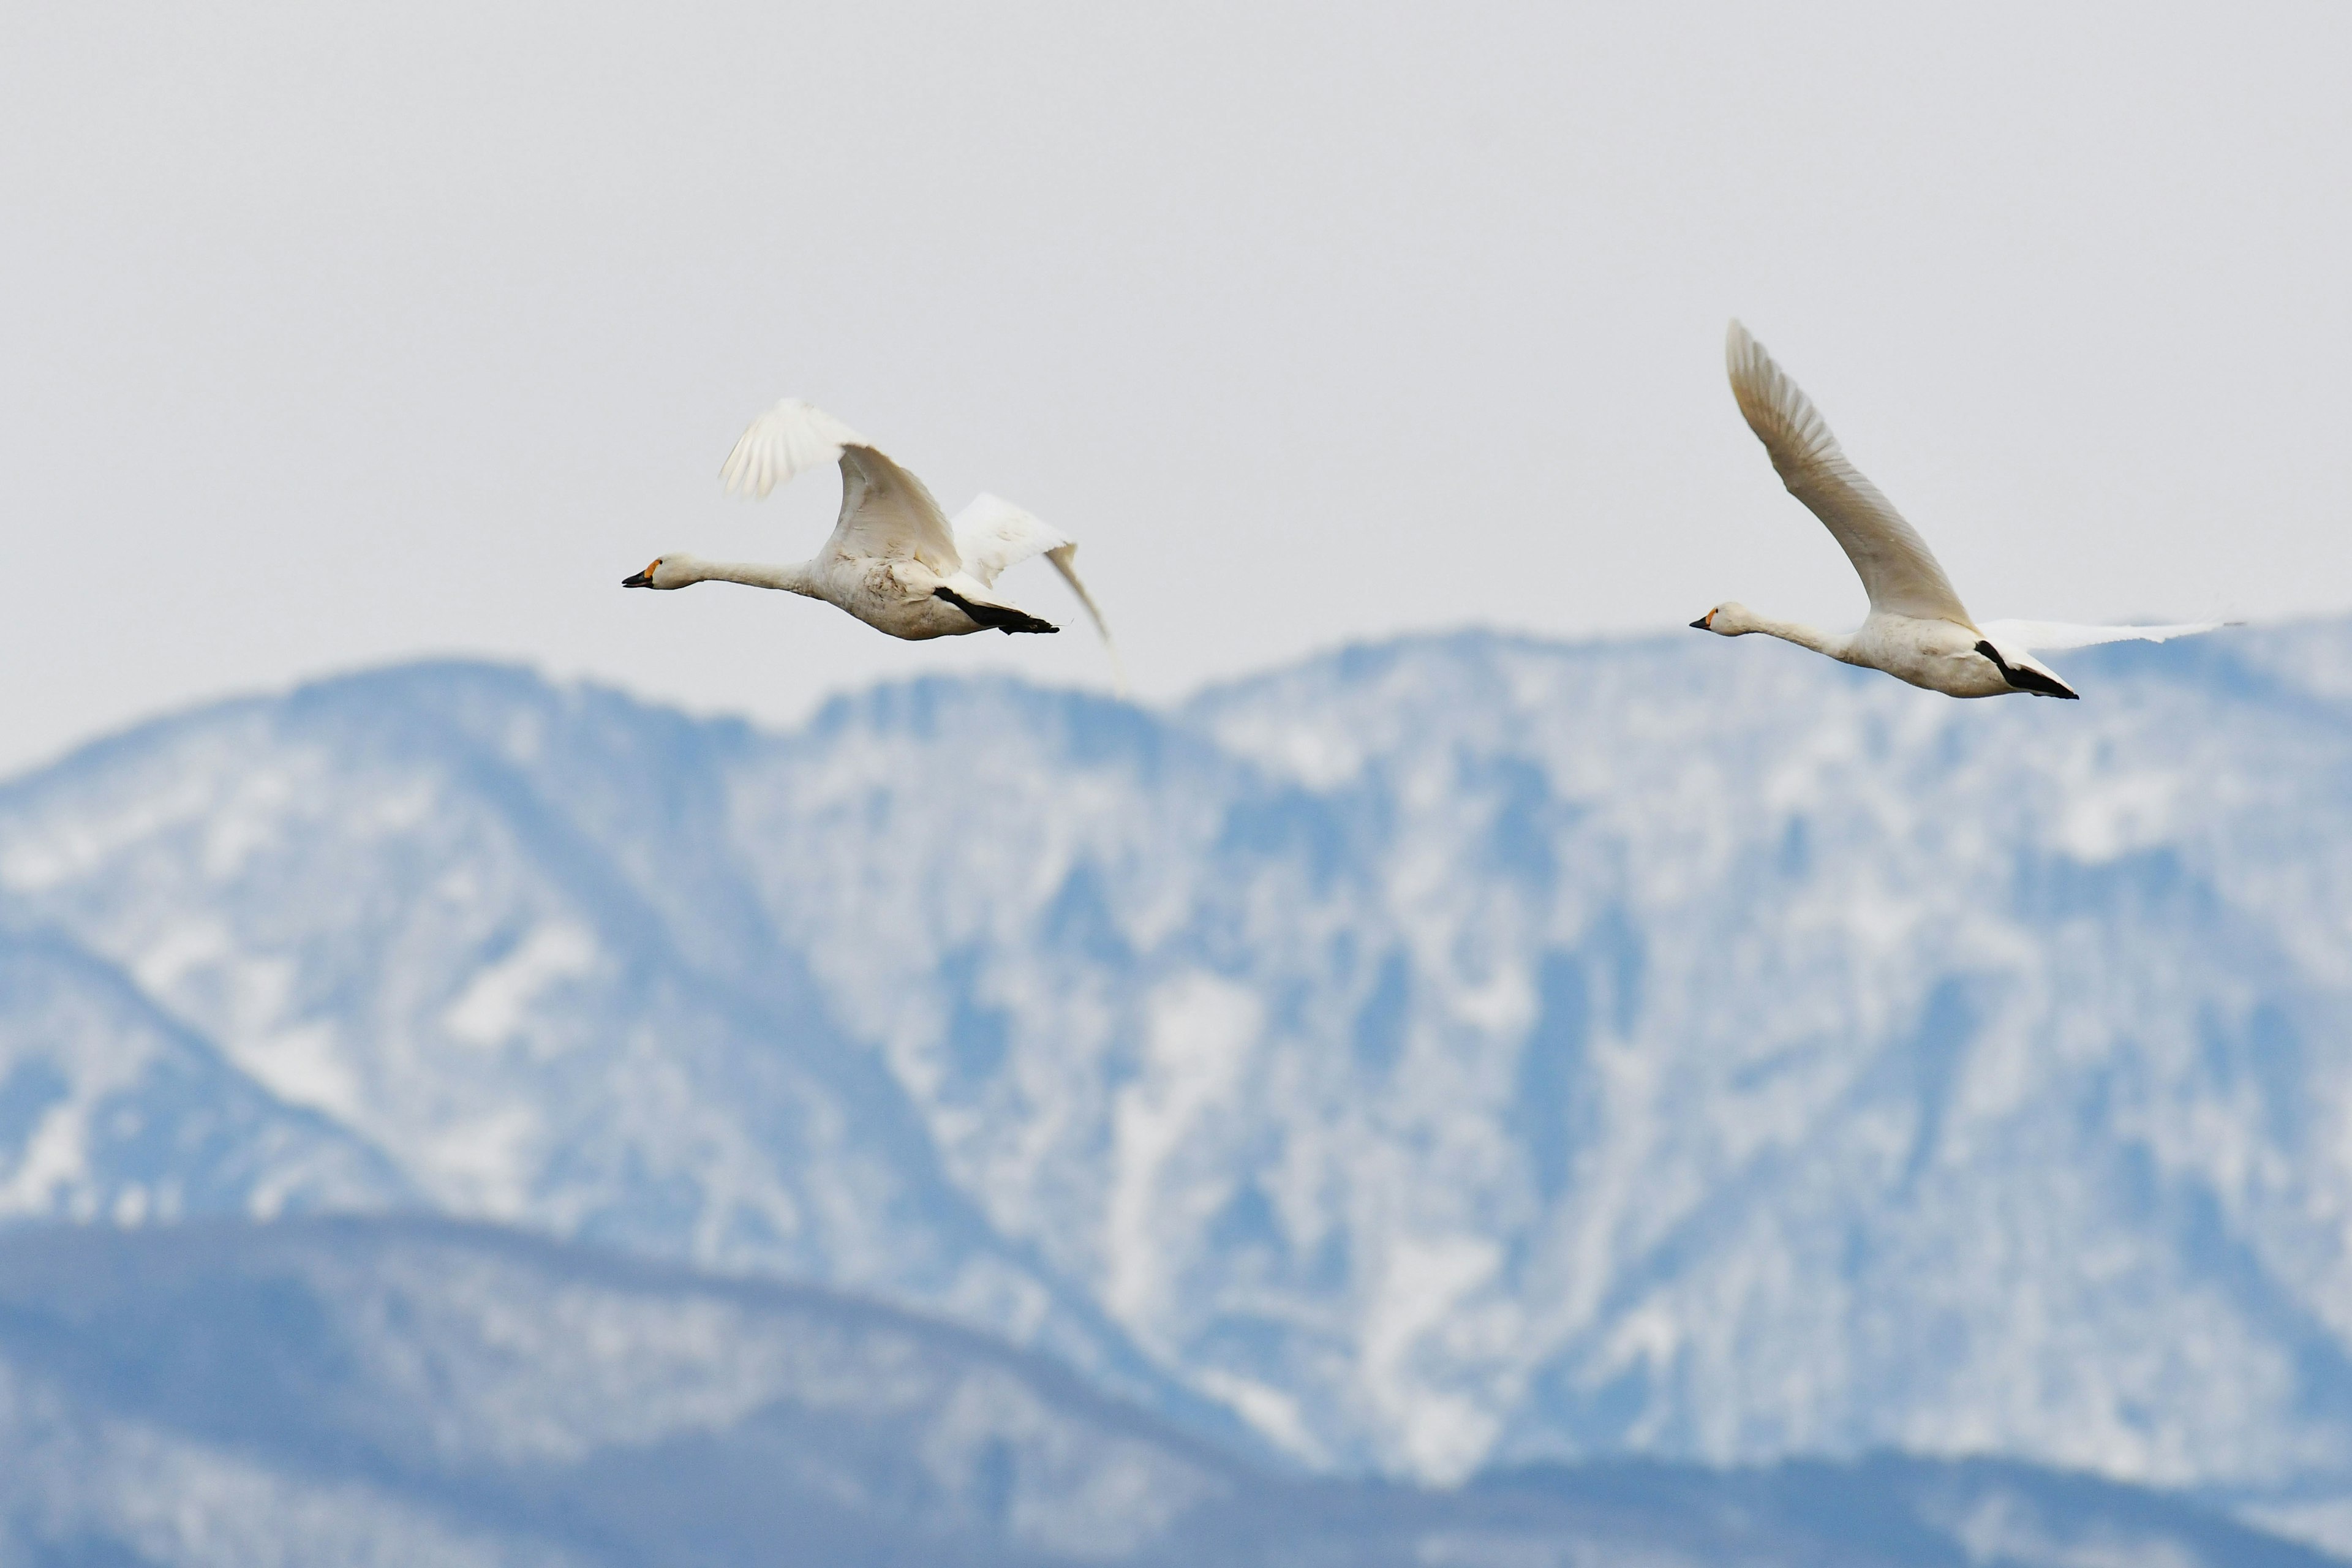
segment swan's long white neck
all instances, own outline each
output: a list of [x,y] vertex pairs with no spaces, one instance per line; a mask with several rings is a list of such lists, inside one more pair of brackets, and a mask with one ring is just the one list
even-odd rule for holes
[[813,597],[822,597],[810,563],[776,564],[703,561],[698,558],[681,564],[688,582],[726,581],[758,587],[781,590]]
[[1755,632],[1776,637],[1842,661],[1848,660],[1853,642],[1853,635],[1828,633],[1806,624],[1776,619],[1748,611],[1741,618],[1738,628],[1744,632]]

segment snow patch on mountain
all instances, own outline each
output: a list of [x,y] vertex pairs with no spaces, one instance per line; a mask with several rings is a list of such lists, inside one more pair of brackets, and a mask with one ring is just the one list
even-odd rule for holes
[[239,1213],[262,1217],[306,1210],[398,1205],[408,1191],[389,1162],[341,1128],[278,1100],[240,1073],[213,1047],[157,1011],[125,974],[59,935],[0,929],[0,1218],[105,1221],[126,1226],[201,1214]]

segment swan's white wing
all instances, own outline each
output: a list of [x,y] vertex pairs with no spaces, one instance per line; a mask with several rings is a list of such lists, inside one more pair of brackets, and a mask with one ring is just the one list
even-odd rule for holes
[[2059,650],[2126,640],[2160,642],[2219,629],[2232,623],[2212,622],[2152,626],[2082,626],[2042,621],[2006,620],[1984,623],[1979,630],[1998,646],[2032,650]]
[[838,460],[845,447],[867,444],[863,437],[837,418],[802,400],[787,398],[756,417],[740,437],[720,471],[727,493],[763,497],[801,472]]
[[1041,553],[1048,559],[1077,597],[1097,629],[1112,665],[1116,689],[1124,696],[1127,687],[1123,663],[1102,613],[1075,570],[1076,542],[1024,510],[993,494],[984,493],[975,498],[954,520],[955,542],[967,574],[987,586],[1004,571]]
[[1068,539],[1031,513],[993,494],[982,493],[957,514],[953,521],[954,541],[966,573],[986,586],[1004,571],[1036,555],[1072,543]]
[[827,553],[885,558],[915,558],[944,576],[958,571],[959,557],[940,508],[919,481],[844,422],[803,400],[787,398],[756,417],[740,436],[720,472],[728,492],[764,497],[781,483],[820,465],[839,462],[845,488],[841,512],[826,547]]
[[1128,692],[1128,683],[1122,659],[1102,613],[1075,570],[1076,542],[1068,542],[1046,551],[1046,557],[1059,573],[1084,606],[1096,626],[1112,666],[1116,692],[1122,697]]
[[961,570],[961,555],[943,512],[920,479],[869,444],[844,447],[840,459],[845,487],[841,514],[824,549],[827,554],[850,557],[913,558],[944,577]]
[[1727,355],[1732,390],[1747,422],[1764,446],[1786,488],[1825,524],[1860,575],[1874,611],[1971,624],[1950,583],[1922,537],[1846,458],[1822,417],[1801,391],[1736,320],[1727,331]]

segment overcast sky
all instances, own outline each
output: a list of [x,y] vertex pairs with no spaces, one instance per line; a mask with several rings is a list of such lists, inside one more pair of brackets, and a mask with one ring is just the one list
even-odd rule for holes
[[[719,584],[659,596],[616,585],[658,551],[797,560],[820,541],[839,499],[829,473],[756,504],[721,500],[715,471],[748,417],[786,393],[817,400],[921,473],[950,510],[992,488],[1073,533],[1147,700],[1345,640],[1478,622],[1568,637],[1677,627],[1718,600],[1851,625],[1862,594],[1830,539],[1779,487],[1723,384],[1724,321],[1739,314],[1816,398],[1854,458],[1925,531],[1979,616],[2285,617],[2351,605],[2352,8],[2126,6],[1168,6],[436,5],[132,7],[17,2],[0,37],[0,771],[187,700],[423,653],[490,654],[716,710],[789,721],[827,691],[925,669],[1013,668],[1059,684],[1108,680],[1087,636],[898,645],[822,605]],[[1062,586],[1040,565],[1005,580],[1024,605],[1071,623]]]

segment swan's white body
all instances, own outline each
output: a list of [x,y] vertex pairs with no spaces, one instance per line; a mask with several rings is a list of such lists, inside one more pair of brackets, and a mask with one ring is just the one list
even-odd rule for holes
[[1005,602],[992,586],[1001,573],[1039,553],[1048,558],[1093,618],[1118,670],[1117,652],[1099,610],[1074,569],[1076,543],[1028,512],[993,495],[982,494],[950,522],[921,481],[845,424],[806,402],[788,398],[755,419],[740,438],[721,470],[728,492],[764,496],[803,470],[837,461],[845,482],[842,505],[835,529],[819,553],[804,563],[774,565],[707,561],[683,552],[665,553],[623,585],[668,590],[708,581],[731,582],[820,598],[892,637],[916,641],[982,631],[1053,633],[1058,628]]
[[1871,612],[1853,634],[1834,634],[1757,615],[1736,602],[1720,605],[1692,626],[1728,637],[1761,631],[1852,664],[1882,671],[1916,686],[1957,697],[1988,697],[2021,691],[2071,700],[2077,695],[2032,653],[2133,638],[2156,641],[2217,629],[2222,622],[2137,626],[2091,626],[2026,621],[1973,622],[1923,538],[1845,458],[1818,410],[1737,320],[1730,325],[1726,352],[1732,388],[1745,419],[1764,446],[1786,488],[1823,522],[1853,563],[1867,593]]

